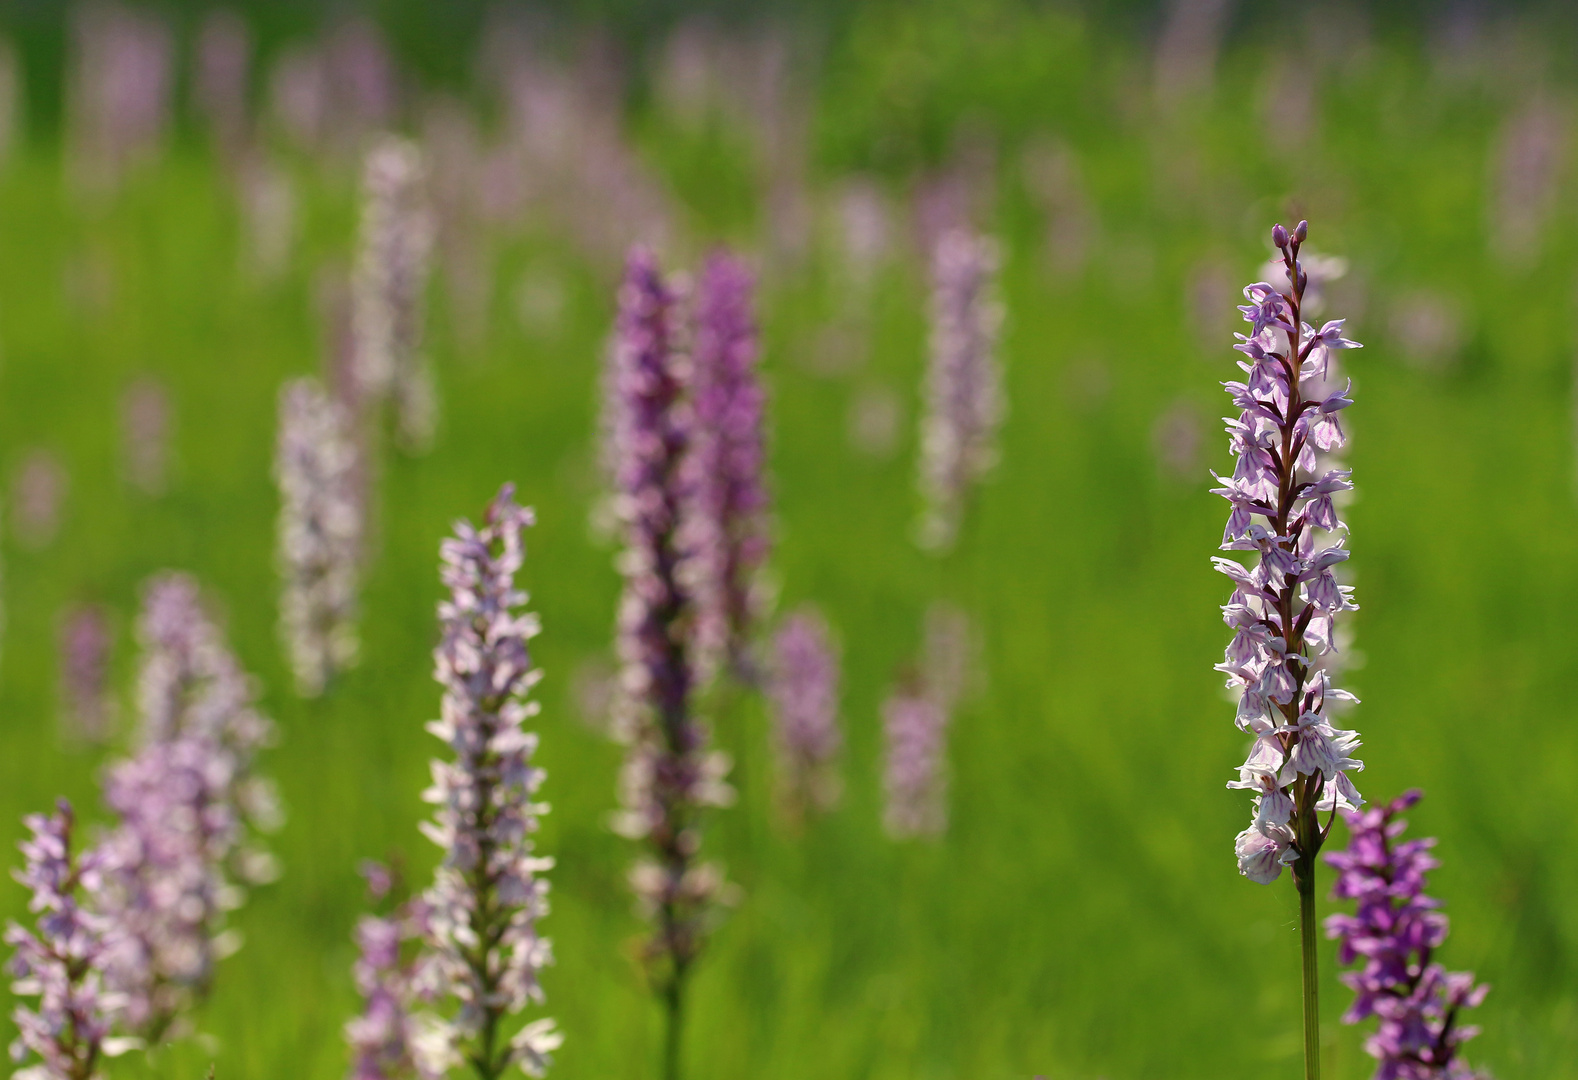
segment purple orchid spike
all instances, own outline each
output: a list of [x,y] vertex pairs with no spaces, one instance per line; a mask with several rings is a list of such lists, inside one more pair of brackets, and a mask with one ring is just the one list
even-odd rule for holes
[[671,1076],[678,1067],[679,1026],[685,980],[699,952],[710,916],[727,893],[722,872],[699,859],[701,811],[728,803],[733,793],[725,782],[728,760],[708,747],[708,730],[694,713],[696,678],[691,648],[695,607],[683,520],[693,505],[688,459],[696,421],[685,395],[689,369],[676,344],[676,300],[648,250],[632,251],[620,293],[615,350],[619,504],[627,535],[621,565],[626,581],[618,619],[622,701],[616,731],[629,750],[621,778],[621,810],[614,823],[620,834],[645,843],[647,853],[630,875],[642,911],[655,925],[645,954],[652,980],[666,1006],[669,1032],[665,1062]]
[[432,444],[437,421],[437,401],[431,370],[421,348],[429,258],[433,240],[433,222],[423,194],[424,168],[417,146],[405,140],[387,139],[375,145],[367,155],[364,172],[364,201],[354,293],[353,318],[358,394],[375,401],[392,392],[395,400],[399,441],[408,451],[423,452]]
[[113,190],[127,170],[155,154],[169,125],[171,97],[174,84],[174,42],[169,26],[156,15],[121,4],[85,5],[75,11],[72,60],[67,95],[71,164],[76,181],[93,192]]
[[[364,1003],[360,1014],[345,1024],[345,1035],[352,1052],[352,1064],[346,1080],[441,1080],[453,1057],[445,1026],[415,1012],[413,1007],[430,988],[421,986],[422,962],[407,946],[432,936],[429,913],[423,897],[404,899],[388,916],[366,915],[359,919],[353,934],[359,955],[353,966],[353,978]],[[372,900],[384,900],[394,890],[396,875],[388,866],[368,860],[360,868]]]
[[248,98],[250,67],[254,44],[251,32],[244,18],[235,12],[221,9],[210,12],[203,20],[197,37],[192,78],[193,99],[209,125],[217,148],[229,164],[238,161],[251,137]]
[[225,927],[226,912],[241,903],[244,884],[266,882],[277,872],[272,858],[258,846],[255,833],[274,827],[279,815],[271,784],[254,773],[253,758],[272,735],[272,724],[253,707],[254,686],[228,649],[217,626],[203,609],[195,582],[183,574],[158,575],[146,589],[139,633],[143,654],[139,683],[142,745],[133,757],[108,770],[105,797],[118,822],[105,841],[106,881],[104,911],[125,939],[109,971],[108,982],[125,999],[126,1025],[153,1044],[178,1032],[188,1010],[209,991],[216,963],[239,945],[239,936]]
[[884,826],[893,838],[941,835],[947,824],[946,789],[946,735],[949,715],[944,703],[918,683],[901,688],[887,699],[882,708],[886,750]]
[[957,228],[943,234],[934,251],[931,350],[925,391],[926,409],[921,428],[920,488],[926,504],[918,535],[921,545],[936,552],[953,546],[968,489],[992,468],[998,457],[996,437],[1005,409],[996,348],[1002,317],[1001,306],[991,297],[998,256],[992,241]]
[[136,1047],[137,1040],[112,1035],[120,1010],[120,998],[106,984],[104,972],[120,943],[116,924],[96,912],[106,877],[102,850],[73,851],[74,816],[70,804],[62,799],[53,815],[30,815],[24,820],[32,835],[20,844],[27,865],[14,876],[33,893],[28,908],[38,915],[36,932],[10,922],[3,938],[15,951],[10,966],[17,994],[38,997],[37,1008],[18,1007],[12,1015],[19,1033],[10,1053],[19,1063],[34,1055],[40,1061],[13,1074],[23,1080],[98,1080],[104,1059]]
[[121,398],[121,414],[124,470],[128,481],[144,494],[156,495],[164,492],[169,470],[172,409],[168,394],[162,384],[151,376],[141,376],[128,386]]
[[693,347],[695,428],[694,471],[697,536],[693,544],[701,570],[697,614],[698,665],[706,672],[724,658],[737,672],[749,672],[748,648],[754,622],[761,607],[761,590],[754,579],[771,547],[765,521],[769,500],[764,480],[764,393],[756,373],[758,342],[752,303],[753,279],[739,259],[721,252],[709,258],[697,286]]
[[1285,293],[1264,282],[1249,285],[1241,311],[1252,333],[1238,336],[1244,380],[1224,384],[1239,414],[1226,420],[1236,469],[1213,490],[1232,506],[1221,548],[1255,553],[1253,566],[1218,557],[1215,566],[1235,583],[1232,595],[1222,611],[1234,634],[1219,669],[1239,696],[1236,724],[1254,740],[1233,787],[1253,792],[1255,812],[1251,824],[1234,843],[1240,872],[1257,883],[1270,883],[1291,865],[1301,903],[1306,1077],[1317,1078],[1319,1046],[1314,916],[1314,862],[1337,810],[1354,810],[1362,801],[1348,775],[1364,766],[1350,755],[1360,745],[1356,732],[1336,729],[1327,718],[1330,707],[1353,697],[1335,686],[1320,661],[1335,649],[1337,617],[1356,608],[1349,588],[1338,583],[1333,569],[1348,558],[1345,527],[1330,496],[1351,487],[1347,472],[1322,457],[1345,442],[1336,414],[1352,403],[1342,394],[1324,393],[1329,352],[1358,346],[1342,336],[1340,319],[1315,330],[1299,317],[1310,278],[1298,255],[1308,227],[1302,221],[1292,233],[1279,224],[1272,232],[1291,288]]
[[824,811],[832,807],[841,792],[834,766],[843,741],[838,724],[839,662],[826,621],[813,607],[807,606],[787,616],[774,636],[768,692],[773,708],[782,787],[786,804],[794,818],[811,809]]
[[108,737],[115,717],[115,702],[109,687],[109,671],[113,637],[105,610],[97,604],[84,604],[69,610],[62,620],[59,637],[60,679],[63,730],[70,738],[98,742]]
[[1437,901],[1423,894],[1428,872],[1439,865],[1429,853],[1434,837],[1397,843],[1407,824],[1400,817],[1420,800],[1422,794],[1414,789],[1385,805],[1344,814],[1351,836],[1347,849],[1328,853],[1325,860],[1339,871],[1332,897],[1356,902],[1355,915],[1337,914],[1326,919],[1327,936],[1339,940],[1339,963],[1362,965],[1340,977],[1356,994],[1343,1020],[1353,1024],[1375,1015],[1380,1021],[1377,1032],[1365,1041],[1366,1051],[1378,1061],[1375,1080],[1481,1080],[1486,1075],[1471,1068],[1459,1056],[1459,1047],[1479,1030],[1459,1023],[1461,1010],[1478,1006],[1489,990],[1469,973],[1449,973],[1431,958],[1447,937],[1448,921]]
[[551,960],[549,944],[536,929],[548,910],[546,873],[553,861],[534,853],[534,835],[547,805],[534,801],[545,774],[533,762],[538,738],[522,726],[539,708],[526,697],[540,678],[527,646],[539,629],[536,615],[521,610],[529,597],[514,584],[526,556],[521,532],[534,521],[532,512],[515,504],[512,485],[502,487],[480,529],[462,520],[442,546],[442,578],[451,595],[438,606],[442,637],[434,652],[435,678],[444,688],[441,718],[427,726],[453,752],[453,759],[433,761],[433,784],[423,798],[435,806],[434,818],[421,829],[444,853],[425,898],[427,926],[424,977],[435,995],[457,1006],[451,1015],[435,1022],[433,1041],[447,1047],[450,1057],[471,1062],[481,1080],[493,1080],[518,1067],[533,1076],[543,1075],[561,1039],[550,1019],[533,1020],[509,1035],[503,1025],[543,998],[538,972]]
[[298,693],[306,697],[320,694],[334,674],[354,664],[359,653],[356,616],[363,519],[358,450],[350,415],[313,379],[297,379],[286,384],[280,395],[278,437],[274,471],[281,498],[276,555],[281,578],[280,633],[291,663]]

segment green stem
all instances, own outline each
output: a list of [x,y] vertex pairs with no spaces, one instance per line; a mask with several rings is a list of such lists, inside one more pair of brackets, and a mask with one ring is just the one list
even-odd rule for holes
[[1305,1064],[1305,1080],[1320,1080],[1320,1048],[1315,899],[1314,876],[1314,858],[1306,856],[1295,866],[1295,879],[1300,900],[1303,991],[1303,1009]]
[[666,1028],[662,1072],[663,1080],[680,1080],[680,1057],[683,1015],[683,988],[682,977],[676,974],[664,989]]

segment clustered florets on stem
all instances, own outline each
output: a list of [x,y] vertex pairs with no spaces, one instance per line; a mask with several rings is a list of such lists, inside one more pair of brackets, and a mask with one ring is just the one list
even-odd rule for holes
[[[420,958],[409,945],[430,935],[426,904],[422,897],[405,899],[388,915],[362,915],[353,933],[358,955],[351,972],[357,989],[363,1000],[362,1011],[345,1024],[344,1033],[353,1055],[348,1080],[403,1080],[414,1075],[427,1080],[441,1078],[450,1052],[443,1027],[414,1012],[413,1005],[417,1002]],[[385,865],[367,860],[361,868],[371,898],[379,902],[389,897],[395,886],[395,875]]]
[[1355,1024],[1373,1015],[1380,1019],[1378,1030],[1366,1042],[1366,1050],[1379,1061],[1374,1080],[1478,1080],[1482,1075],[1457,1056],[1460,1045],[1478,1033],[1478,1028],[1457,1023],[1461,1010],[1479,1005],[1489,990],[1469,973],[1448,972],[1431,957],[1446,938],[1449,925],[1436,900],[1424,895],[1428,871],[1440,865],[1429,853],[1434,837],[1397,843],[1407,824],[1399,817],[1423,797],[1417,790],[1408,792],[1388,804],[1344,815],[1352,836],[1346,850],[1329,852],[1325,859],[1339,871],[1332,896],[1356,902],[1356,913],[1331,915],[1326,922],[1327,935],[1340,941],[1339,963],[1363,965],[1341,978],[1357,995],[1343,1020]]
[[24,821],[32,835],[19,844],[27,863],[15,877],[32,892],[29,908],[38,915],[37,933],[11,922],[4,933],[5,942],[16,950],[10,965],[14,993],[39,998],[36,1010],[20,1005],[11,1014],[19,1033],[10,1053],[20,1063],[35,1054],[40,1061],[13,1074],[19,1080],[91,1080],[101,1075],[102,1059],[132,1048],[136,1042],[110,1034],[121,1012],[122,998],[105,984],[104,971],[121,942],[115,922],[95,911],[106,881],[103,850],[73,851],[74,814],[68,802],[61,800],[54,815],[29,815]]
[[826,811],[836,802],[841,789],[834,767],[843,739],[838,724],[839,663],[827,623],[815,609],[808,606],[789,615],[774,635],[768,692],[772,705],[783,798],[788,811],[795,819],[812,810]]
[[277,560],[283,586],[280,604],[280,632],[290,659],[298,693],[311,697],[321,693],[333,675],[355,663],[359,649],[356,620],[358,574],[363,524],[358,469],[358,451],[351,415],[312,378],[289,381],[280,393],[275,475],[281,498],[277,543]]
[[437,420],[437,401],[430,368],[421,350],[427,278],[434,226],[423,193],[424,173],[420,151],[407,140],[389,138],[375,145],[366,156],[363,181],[365,198],[354,287],[353,322],[356,379],[359,395],[376,400],[391,392],[395,399],[399,440],[408,450],[424,451],[432,441]]
[[747,652],[753,623],[761,605],[761,590],[754,577],[768,555],[770,544],[765,517],[769,502],[764,479],[763,417],[765,396],[756,372],[757,332],[752,305],[753,279],[737,258],[721,251],[707,260],[697,287],[693,346],[695,437],[691,467],[695,482],[696,536],[692,542],[700,568],[696,635],[699,666],[705,671],[724,659],[737,671],[749,671]]
[[144,652],[139,681],[142,744],[135,756],[112,767],[106,778],[106,801],[118,820],[105,841],[104,911],[124,937],[109,966],[108,981],[123,996],[127,1028],[155,1042],[167,1037],[186,1011],[209,990],[215,963],[240,943],[236,933],[224,930],[226,912],[243,902],[243,884],[268,880],[275,872],[272,858],[257,845],[254,832],[275,825],[279,811],[271,784],[253,773],[253,757],[272,735],[272,724],[253,707],[253,687],[202,606],[195,581],[174,573],[158,576],[147,587],[139,632]]
[[60,681],[63,729],[73,738],[99,742],[109,735],[115,715],[115,703],[109,688],[110,661],[113,639],[105,610],[97,604],[88,604],[72,609],[63,620],[59,637]]
[[968,490],[997,463],[996,437],[1005,409],[996,346],[1003,310],[990,294],[999,256],[992,241],[957,228],[942,235],[934,251],[930,357],[925,386],[926,410],[922,423],[919,485],[926,504],[917,536],[923,548],[941,551],[954,545]]
[[1337,414],[1352,403],[1341,391],[1314,398],[1309,391],[1325,374],[1330,350],[1358,347],[1341,336],[1342,320],[1325,323],[1318,331],[1298,318],[1307,278],[1297,259],[1306,228],[1302,222],[1292,235],[1279,224],[1272,240],[1282,254],[1292,287],[1286,295],[1262,282],[1247,287],[1242,311],[1252,333],[1238,336],[1245,381],[1224,383],[1240,414],[1227,420],[1236,471],[1214,491],[1232,504],[1222,548],[1257,553],[1253,567],[1220,557],[1213,561],[1236,585],[1223,614],[1234,635],[1221,666],[1230,687],[1240,691],[1237,723],[1256,740],[1234,786],[1255,792],[1255,819],[1236,841],[1240,872],[1259,883],[1274,881],[1285,865],[1297,863],[1296,874],[1307,875],[1325,834],[1315,813],[1354,808],[1362,801],[1347,774],[1363,767],[1350,753],[1359,745],[1357,734],[1332,727],[1325,713],[1330,702],[1350,699],[1317,664],[1335,646],[1335,617],[1355,608],[1349,587],[1338,584],[1332,569],[1347,558],[1346,527],[1338,517],[1333,496],[1351,488],[1348,470],[1324,466],[1321,455],[1342,447],[1345,438]]
[[619,616],[622,706],[618,732],[630,748],[621,778],[621,811],[615,825],[622,834],[645,842],[648,852],[630,876],[641,907],[656,927],[645,953],[654,984],[670,1009],[670,1069],[673,1059],[683,981],[699,951],[710,911],[726,889],[720,870],[699,860],[699,812],[731,801],[726,758],[708,748],[708,731],[693,711],[696,679],[691,648],[696,613],[683,528],[693,497],[690,455],[696,418],[686,395],[689,368],[676,340],[676,300],[649,251],[632,251],[620,295],[615,349],[620,512],[627,531],[621,565],[626,581]]
[[920,680],[913,680],[884,701],[882,713],[886,745],[884,825],[889,835],[898,838],[940,835],[947,826],[947,785],[946,758],[949,709],[942,699]]
[[503,1026],[528,1006],[544,1000],[538,974],[551,958],[548,941],[536,929],[548,909],[546,873],[553,860],[535,854],[533,838],[547,805],[533,801],[545,774],[532,763],[538,738],[522,726],[539,708],[526,697],[540,677],[527,646],[539,630],[536,615],[521,610],[528,598],[513,582],[524,561],[523,529],[532,523],[532,512],[514,503],[512,485],[502,487],[479,530],[463,520],[442,546],[442,578],[451,595],[438,606],[443,637],[434,652],[435,678],[444,688],[441,717],[427,728],[451,748],[454,760],[433,762],[433,785],[423,797],[437,808],[422,831],[444,851],[434,882],[425,895],[426,944],[420,977],[430,995],[446,998],[458,1007],[437,1029],[450,1059],[468,1063],[481,1080],[493,1080],[518,1065],[529,1075],[542,1075],[561,1040],[550,1019],[533,1020],[511,1034]]

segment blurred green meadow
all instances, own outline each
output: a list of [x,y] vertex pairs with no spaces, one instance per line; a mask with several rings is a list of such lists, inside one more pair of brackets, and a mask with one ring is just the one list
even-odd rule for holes
[[[1578,287],[1573,88],[1561,25],[1509,18],[1427,30],[1368,24],[1356,8],[1240,31],[1173,85],[1161,82],[1153,40],[1066,9],[993,2],[861,5],[804,53],[801,252],[772,256],[776,178],[729,113],[679,117],[651,87],[662,48],[626,53],[625,135],[675,208],[665,259],[681,268],[716,241],[754,252],[760,266],[780,610],[815,601],[843,642],[844,801],[798,832],[776,813],[767,711],[755,694],[726,689],[711,701],[719,743],[734,756],[739,805],[711,817],[706,841],[744,891],[697,971],[685,1053],[692,1080],[1294,1077],[1299,1067],[1297,910],[1290,882],[1258,887],[1237,875],[1231,849],[1249,800],[1225,789],[1244,752],[1218,674],[1227,583],[1209,567],[1226,513],[1206,471],[1230,466],[1220,424],[1238,287],[1259,277],[1272,221],[1311,220],[1310,248],[1349,260],[1326,305],[1367,348],[1349,355],[1355,651],[1366,797],[1424,788],[1413,829],[1441,838],[1432,889],[1453,920],[1441,961],[1492,983],[1468,1057],[1504,1079],[1578,1077],[1578,679],[1573,316]],[[608,661],[618,583],[611,546],[595,535],[597,390],[617,270],[541,217],[485,236],[491,276],[479,329],[467,331],[439,268],[427,328],[444,418],[431,455],[379,457],[360,664],[318,701],[296,698],[277,640],[272,459],[278,385],[320,368],[335,342],[322,314],[325,274],[351,264],[357,215],[355,175],[282,145],[276,158],[297,192],[296,239],[281,275],[251,269],[234,183],[185,113],[162,152],[103,194],[82,191],[56,138],[39,129],[13,147],[0,180],[0,462],[8,483],[37,448],[54,453],[67,477],[58,537],[29,545],[7,503],[0,666],[0,837],[63,794],[101,821],[97,777],[132,729],[133,626],[140,582],[162,567],[193,571],[207,588],[281,732],[263,767],[279,781],[288,821],[272,841],[284,871],[233,917],[246,937],[198,1019],[205,1037],[115,1062],[111,1076],[199,1077],[212,1059],[222,1080],[343,1076],[360,859],[397,858],[420,885],[437,853],[417,832],[439,696],[431,675],[438,540],[509,479],[538,514],[523,577],[539,613],[546,853],[555,856],[546,1009],[567,1036],[551,1075],[560,1080],[633,1080],[654,1075],[660,1020],[631,957],[630,846],[608,830],[619,757],[583,700]],[[915,428],[926,343],[926,268],[898,211],[889,254],[860,286],[842,265],[832,192],[856,174],[900,207],[938,170],[964,160],[1002,253],[1008,417],[1000,466],[972,504],[958,549],[938,559],[915,548]],[[939,599],[965,610],[980,636],[976,682],[950,728],[950,827],[939,841],[892,842],[881,830],[881,701],[920,649],[924,611]],[[62,735],[57,648],[62,611],[88,601],[112,611],[121,735],[100,747]],[[172,459],[166,492],[149,496],[126,482],[120,399],[151,375],[171,396]],[[1370,1075],[1327,947],[1321,981],[1329,1078]],[[1519,123],[1550,134],[1535,167],[1516,162]],[[6,887],[0,913],[23,916],[23,889]]]

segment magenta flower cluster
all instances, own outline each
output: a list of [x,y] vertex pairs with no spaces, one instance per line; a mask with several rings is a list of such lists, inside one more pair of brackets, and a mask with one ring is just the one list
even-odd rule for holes
[[1307,227],[1302,221],[1292,234],[1279,225],[1272,234],[1294,286],[1285,294],[1262,282],[1247,287],[1242,312],[1252,331],[1238,338],[1244,379],[1223,384],[1239,412],[1226,420],[1236,470],[1213,491],[1230,502],[1222,549],[1253,553],[1251,566],[1224,557],[1212,560],[1236,587],[1222,614],[1234,634],[1219,668],[1240,695],[1236,723],[1255,740],[1234,786],[1255,793],[1253,822],[1235,841],[1240,872],[1256,882],[1269,883],[1291,862],[1313,859],[1325,835],[1315,816],[1317,810],[1354,809],[1362,801],[1348,774],[1363,767],[1351,754],[1360,744],[1355,732],[1337,729],[1328,721],[1327,707],[1352,697],[1334,685],[1319,661],[1335,648],[1335,619],[1356,607],[1349,587],[1339,584],[1334,571],[1349,555],[1334,496],[1351,488],[1349,472],[1321,460],[1345,442],[1338,414],[1352,402],[1342,391],[1314,397],[1310,390],[1325,377],[1329,352],[1358,346],[1342,336],[1342,320],[1327,322],[1318,330],[1298,318],[1307,277],[1297,258]]
[[1339,940],[1339,963],[1361,965],[1341,978],[1356,994],[1343,1020],[1355,1024],[1373,1015],[1379,1019],[1379,1029],[1366,1040],[1366,1050],[1379,1061],[1374,1080],[1478,1080],[1482,1075],[1462,1061],[1458,1049],[1479,1030],[1458,1022],[1461,1011],[1479,1005],[1489,990],[1470,973],[1448,972],[1431,958],[1447,937],[1448,921],[1436,901],[1424,894],[1428,872],[1439,865],[1429,853],[1436,840],[1429,838],[1398,842],[1407,824],[1399,817],[1418,802],[1422,794],[1415,789],[1384,805],[1344,815],[1352,836],[1346,850],[1329,852],[1325,859],[1340,872],[1333,889],[1334,898],[1356,902],[1356,913],[1331,915],[1326,922],[1328,936]]
[[731,801],[726,758],[710,749],[707,729],[695,713],[696,672],[692,637],[696,611],[693,553],[686,548],[687,518],[696,504],[693,466],[696,414],[687,393],[690,371],[677,337],[677,295],[664,281],[652,253],[638,248],[630,256],[620,294],[615,349],[619,506],[627,537],[620,565],[626,581],[619,616],[622,706],[618,729],[629,750],[621,778],[621,808],[615,826],[622,834],[645,842],[649,854],[636,865],[631,878],[642,908],[656,924],[647,959],[660,970],[656,980],[674,994],[700,948],[708,911],[725,891],[721,870],[700,861],[699,812]]

